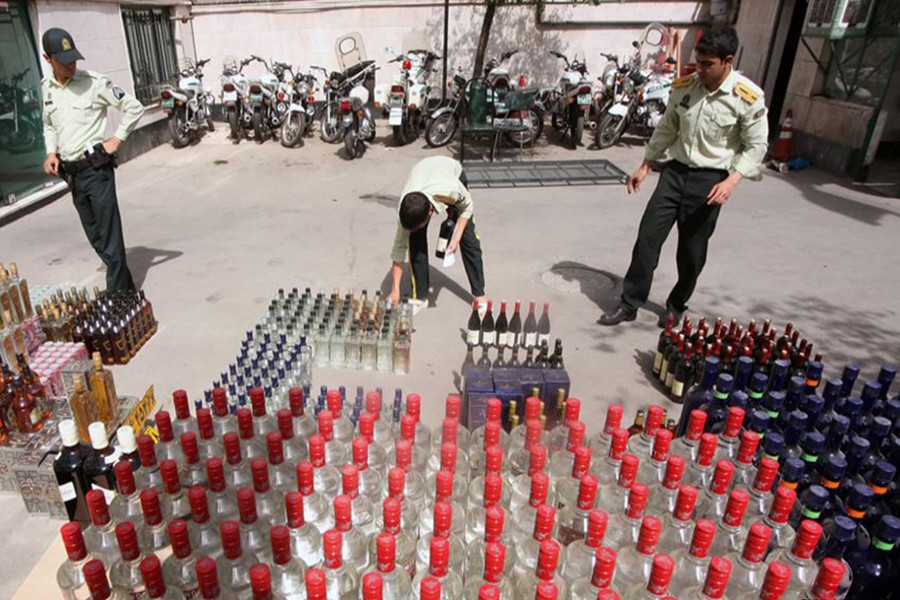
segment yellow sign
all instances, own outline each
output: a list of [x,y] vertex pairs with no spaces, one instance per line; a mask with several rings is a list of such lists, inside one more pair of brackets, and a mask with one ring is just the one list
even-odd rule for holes
[[123,423],[125,425],[131,426],[136,436],[139,436],[144,429],[144,425],[151,413],[157,402],[155,397],[154,388],[152,384],[145,393],[141,400],[137,403]]

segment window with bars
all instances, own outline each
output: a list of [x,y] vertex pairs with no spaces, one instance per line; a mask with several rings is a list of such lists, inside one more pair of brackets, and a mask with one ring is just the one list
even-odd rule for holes
[[171,12],[169,8],[129,8],[123,7],[121,11],[134,81],[135,95],[145,105],[151,104],[158,98],[162,85],[168,82],[177,70],[177,63],[172,22],[170,18]]

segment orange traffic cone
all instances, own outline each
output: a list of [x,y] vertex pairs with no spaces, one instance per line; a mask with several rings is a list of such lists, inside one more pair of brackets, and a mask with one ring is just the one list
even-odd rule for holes
[[770,153],[769,158],[776,161],[785,162],[795,157],[792,151],[792,135],[793,131],[792,122],[792,110],[790,109],[786,112],[784,121],[781,127],[777,144],[774,152]]

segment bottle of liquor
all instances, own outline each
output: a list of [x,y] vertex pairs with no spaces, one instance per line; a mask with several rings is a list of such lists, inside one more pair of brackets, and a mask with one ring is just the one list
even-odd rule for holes
[[628,434],[626,430],[620,427],[616,427],[612,432],[610,442],[606,456],[601,460],[595,460],[591,471],[597,476],[600,483],[601,489],[605,489],[609,486],[613,485],[617,482],[622,462],[627,450]]
[[[625,598],[633,598],[639,600],[655,600],[659,598],[670,598],[668,591],[670,581],[676,565],[670,556],[663,554],[659,554],[654,557],[652,555],[649,560],[649,566],[646,570],[647,575],[642,577],[640,581],[630,584],[624,595]],[[622,589],[617,573],[617,585]]]
[[708,570],[712,568],[710,550],[716,531],[716,524],[712,521],[701,518],[696,521],[690,545],[675,551],[671,556],[677,567],[671,581],[669,589],[674,596],[679,597],[687,595],[692,588],[702,585]]
[[612,440],[613,431],[621,426],[621,421],[624,411],[622,405],[618,404],[612,404],[607,408],[607,412],[603,430],[591,436],[588,444],[593,453],[595,465],[599,460],[607,457]]
[[290,552],[293,557],[299,559],[306,565],[317,565],[323,558],[321,535],[311,523],[305,521],[303,495],[296,491],[285,494],[285,508],[287,519],[287,526],[290,539]]
[[849,553],[845,558],[853,573],[853,583],[848,596],[852,600],[867,598],[890,597],[896,588],[898,568],[891,558],[893,552],[900,538],[900,519],[891,515],[884,515],[875,531],[871,544],[866,548],[859,548]]
[[[320,567],[325,575],[328,598],[347,598],[356,597],[360,584],[359,576],[356,570],[345,565],[342,555],[342,535],[340,531],[332,529],[326,532],[323,537],[324,559]],[[315,571],[311,569],[308,573]]]
[[448,215],[446,219],[441,223],[438,241],[435,251],[435,258],[444,259],[445,257],[446,250],[451,240],[457,223]]
[[617,514],[625,510],[627,502],[628,492],[636,480],[639,463],[637,456],[633,454],[626,454],[623,458],[616,486],[612,487],[601,488],[597,505],[611,515]]
[[635,482],[630,488],[628,496],[628,502],[624,512],[618,512],[613,514],[604,542],[606,546],[618,552],[623,548],[631,546],[637,543],[641,525],[650,491],[648,486],[641,482]]
[[688,470],[685,477],[685,482],[695,486],[701,489],[707,488],[711,482],[714,474],[713,462],[718,443],[718,437],[710,433],[704,433],[701,436],[695,460],[688,465]]
[[140,550],[135,525],[127,520],[116,525],[116,536],[121,556],[111,565],[109,572],[109,579],[114,593],[123,598],[146,597],[146,590],[140,570],[140,562],[147,556]]
[[497,317],[495,326],[496,336],[496,344],[498,348],[504,348],[512,345],[509,344],[508,335],[509,325],[506,313],[507,311],[507,306],[506,301],[502,301],[499,315]]
[[347,495],[338,495],[333,502],[335,529],[341,533],[342,541],[342,554],[345,558],[348,568],[354,568],[358,574],[363,572],[369,567],[368,541],[366,535],[352,523],[352,501]]
[[647,513],[659,517],[670,514],[676,508],[679,491],[683,486],[682,481],[686,466],[685,459],[677,455],[669,455],[666,462],[661,482],[651,487],[651,499],[647,508]]
[[107,566],[112,564],[118,556],[118,550],[115,535],[115,522],[111,519],[105,495],[100,490],[91,490],[86,494],[91,520],[91,524],[84,530],[84,540],[89,551],[96,557],[101,559]]
[[252,488],[242,488],[237,492],[238,506],[240,519],[238,520],[243,550],[248,554],[254,555],[258,561],[264,562],[270,560],[270,546],[268,538],[270,523],[269,519],[262,516],[257,507],[257,496]]
[[[557,526],[556,537],[560,544],[567,546],[584,538],[588,531],[590,516],[595,507],[598,488],[598,479],[593,475],[589,473],[582,476],[579,487],[576,503],[565,505],[560,511]],[[646,503],[648,492],[645,485],[642,490],[638,491],[633,512],[643,512],[643,507]]]
[[223,593],[219,585],[218,576],[218,571],[215,560],[209,557],[203,557],[198,560],[195,567],[200,589],[199,597],[205,600],[229,600],[233,596],[228,596]]
[[697,503],[697,514],[699,518],[711,519],[717,521],[724,513],[728,498],[728,492],[734,475],[734,465],[729,459],[720,459],[716,464],[712,479],[708,487],[704,489],[702,494]]
[[217,557],[221,552],[221,541],[217,524],[223,520],[230,519],[232,514],[222,515],[222,518],[214,521],[211,515],[206,490],[198,485],[189,490],[188,495],[191,507],[191,513],[192,519],[188,523],[190,542],[195,553],[199,556],[210,556]]
[[180,466],[180,472],[179,476],[183,487],[188,488],[198,485],[204,486],[207,484],[205,466],[201,458],[197,435],[194,431],[187,431],[181,434],[180,439],[182,454],[182,462]]
[[146,553],[156,552],[166,548],[170,545],[158,494],[155,488],[148,488],[141,491],[140,495],[143,518],[143,523],[138,530],[139,547]]
[[99,352],[95,352],[92,356],[94,368],[90,375],[90,386],[94,395],[96,411],[96,418],[108,428],[114,427],[117,422],[119,402],[112,373],[108,370],[103,368],[103,363]]
[[717,530],[711,551],[713,556],[724,556],[730,553],[739,551],[743,548],[747,535],[748,530],[744,520],[749,500],[749,495],[745,490],[735,489],[731,491],[724,514],[717,524]]
[[271,576],[270,584],[273,593],[289,598],[302,593],[305,581],[306,565],[297,558],[292,556],[291,549],[291,535],[287,526],[277,525],[271,528],[271,547],[273,561],[270,566]]
[[732,564],[727,560],[720,557],[714,557],[711,561],[703,584],[686,591],[682,598],[689,600],[717,600],[725,597],[725,593],[732,571]]
[[543,312],[537,324],[537,345],[540,346],[546,343],[549,345],[550,341],[550,329],[549,306],[549,302],[545,302],[543,306]]
[[643,409],[639,409],[636,413],[633,423],[627,430],[629,438],[640,434],[644,430],[645,420],[645,413]]
[[173,460],[176,464],[181,462],[182,458],[179,441],[175,439],[170,412],[163,410],[159,410],[155,416],[156,426],[158,431],[159,437],[155,447],[157,459],[160,463],[165,460]]
[[277,431],[277,424],[274,418],[267,410],[265,391],[259,387],[255,387],[250,389],[250,396],[254,434],[259,437],[263,438],[269,431]]
[[118,492],[109,504],[109,511],[112,517],[117,523],[127,520],[139,525],[142,521],[139,492],[136,485],[130,461],[121,460],[114,465],[116,483]]
[[[561,569],[561,574],[572,587],[579,580],[584,579],[591,580],[592,570],[596,559],[600,560],[599,554],[607,532],[608,518],[605,512],[600,509],[594,509],[589,513],[587,531],[583,539],[573,542],[566,548],[564,560]],[[612,574],[610,570],[610,580]]]
[[173,589],[168,589],[164,578],[160,561],[156,556],[151,555],[146,557],[141,561],[140,566],[141,573],[145,584],[147,598],[151,600],[177,600],[184,596]]
[[838,597],[837,592],[841,582],[845,575],[845,566],[839,561],[827,557],[820,566],[815,580],[811,588],[802,595],[803,600],[826,600]]
[[[568,591],[568,587],[565,581],[557,572],[558,564],[561,551],[560,545],[554,539],[546,539],[541,543],[535,569],[531,572],[517,579],[516,587],[517,597],[526,598],[533,590],[538,589],[537,597],[541,597],[540,586],[548,584],[551,589],[555,588],[556,592],[566,598]],[[550,595],[550,599],[557,596]]]
[[673,330],[673,324],[671,320],[669,320],[664,331],[660,333],[659,339],[657,345],[657,349],[654,358],[652,369],[653,374],[658,377],[660,373],[662,365],[664,353],[671,339]]
[[812,554],[820,540],[822,533],[822,526],[811,520],[801,522],[793,547],[789,549],[781,549],[771,553],[767,559],[768,564],[778,560],[791,567],[792,573],[788,588],[788,594],[801,593],[812,585],[816,572],[816,564],[812,558]]
[[450,541],[444,537],[433,537],[430,543],[430,563],[427,570],[417,574],[412,584],[413,597],[428,600],[422,596],[421,592],[425,580],[430,578],[436,580],[439,584],[440,593],[437,597],[456,598],[462,598],[464,587],[463,580],[461,575],[449,569],[450,551]]
[[93,450],[85,460],[83,468],[86,482],[93,489],[99,488],[115,492],[115,480],[114,465],[120,455],[120,450],[110,445],[104,423],[96,422],[89,425],[89,433]]
[[493,310],[493,304],[491,300],[488,300],[486,312],[481,320],[480,326],[481,334],[481,344],[486,347],[490,347],[495,345],[497,340],[495,328],[495,323],[492,310]]
[[651,454],[646,460],[642,460],[638,471],[637,480],[645,483],[649,486],[657,486],[663,479],[670,451],[673,438],[672,432],[667,429],[660,427],[657,431],[655,436]]
[[466,343],[474,347],[481,344],[481,319],[478,310],[478,301],[474,301],[472,312],[468,321],[466,337]]
[[743,550],[739,553],[734,551],[725,557],[732,565],[732,574],[727,587],[727,593],[730,598],[739,597],[756,597],[752,594],[758,594],[763,587],[767,571],[764,559],[767,554],[771,536],[771,529],[762,523],[754,523],[750,528]]
[[522,344],[527,348],[534,348],[539,346],[538,341],[537,321],[535,315],[535,301],[529,301],[529,311],[524,323],[522,332],[523,338]]
[[59,429],[62,445],[62,449],[53,464],[53,468],[60,492],[60,496],[66,508],[69,521],[85,522],[90,519],[85,495],[89,488],[84,478],[83,469],[83,464],[90,451],[82,445],[79,439],[77,428],[74,421],[68,419],[60,422]]
[[[65,600],[73,600],[85,597],[86,583],[83,571],[85,564],[92,560],[97,560],[87,550],[80,525],[74,522],[63,524],[60,530],[66,552],[67,558],[59,567],[56,574],[57,585],[62,595]],[[105,571],[102,561],[99,569]]]
[[172,555],[166,558],[162,566],[164,578],[169,588],[174,592],[179,592],[186,597],[193,597],[199,594],[199,583],[197,578],[195,566],[198,556],[192,548],[188,527],[185,521],[175,519],[167,525],[167,530],[172,546]]
[[[662,526],[662,522],[655,517],[645,515],[641,528],[637,545],[624,548],[619,554],[615,579],[616,586],[623,590],[630,590],[636,586],[645,585],[650,578]],[[668,588],[668,579],[666,583]]]
[[232,415],[229,405],[228,398],[225,389],[220,387],[215,387],[212,391],[212,418],[215,437],[221,439],[227,432],[237,432],[237,426],[234,415]]
[[90,595],[90,600],[106,600],[113,597],[113,593],[106,575],[106,571],[102,562],[98,559],[93,559],[86,562],[82,570],[85,585]]
[[616,591],[613,586],[613,577],[617,556],[616,552],[604,546],[599,546],[596,551],[596,558],[588,575],[580,577],[571,584],[569,599],[574,600],[596,600],[604,590]]
[[[316,434],[309,438],[310,461],[314,469],[315,487],[326,497],[334,497],[338,492],[341,482],[340,474],[335,465],[326,462],[328,444],[322,435]],[[329,422],[330,414],[324,411],[319,414],[320,428],[323,423]],[[335,454],[343,454],[336,450]],[[338,447],[332,444],[333,449]]]
[[246,597],[250,589],[250,577],[249,572],[252,565],[256,562],[256,558],[250,554],[244,552],[242,546],[240,528],[236,521],[224,521],[220,526],[220,535],[222,542],[223,554],[217,560],[217,566],[220,577],[219,581],[223,594],[230,594],[236,597]]
[[712,401],[714,392],[713,388],[718,376],[719,366],[719,359],[713,356],[706,358],[704,365],[703,375],[700,381],[700,385],[692,388],[685,396],[681,413],[676,431],[676,437],[680,437],[686,435],[690,418],[691,418],[693,411],[705,405],[709,405]]
[[205,461],[210,458],[216,456],[223,456],[223,449],[221,438],[216,436],[214,423],[211,410],[205,408],[201,408],[196,411],[197,430],[197,442],[200,460]]
[[514,310],[512,318],[510,319],[507,336],[507,346],[515,349],[526,344],[522,335],[523,331],[522,326],[522,320],[520,314],[521,302],[517,300],[514,306]]
[[172,519],[181,519],[185,520],[190,518],[190,506],[188,497],[182,485],[177,465],[174,461],[166,459],[160,463],[160,471],[163,483],[163,495],[161,499],[163,515],[167,522]]
[[325,496],[318,491],[315,485],[314,469],[311,462],[305,461],[298,464],[296,468],[298,489],[303,497],[305,519],[315,527],[320,533],[324,533],[331,525],[330,508]]

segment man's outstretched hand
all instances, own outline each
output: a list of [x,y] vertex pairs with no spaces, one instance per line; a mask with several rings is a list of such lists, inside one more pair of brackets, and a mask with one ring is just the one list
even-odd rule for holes
[[726,179],[713,186],[708,196],[707,205],[724,205],[729,199],[733,190],[742,177],[738,172],[732,172]]
[[629,194],[636,193],[640,188],[642,181],[645,179],[651,168],[651,163],[648,161],[644,161],[640,167],[629,177],[627,184],[627,190]]

